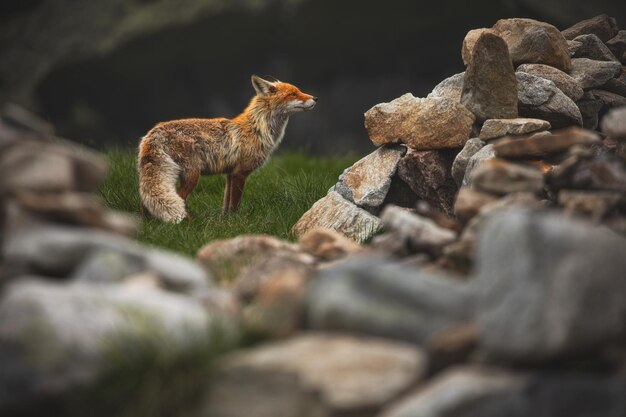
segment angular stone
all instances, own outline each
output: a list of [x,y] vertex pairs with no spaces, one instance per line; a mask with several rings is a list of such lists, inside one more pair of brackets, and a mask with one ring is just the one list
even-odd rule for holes
[[495,153],[494,148],[492,144],[488,144],[482,148],[469,158],[467,164],[462,182],[462,187],[468,187],[471,185],[472,177],[474,170],[479,166],[487,161],[495,158]]
[[490,119],[485,122],[482,127],[479,136],[480,139],[484,141],[510,135],[523,135],[529,133],[548,130],[551,128],[550,123],[544,120],[524,118],[516,118],[514,119]]
[[611,40],[606,41],[606,45],[616,58],[621,58],[626,51],[626,30],[620,30],[617,35],[610,39]]
[[583,96],[584,92],[583,90],[573,78],[564,72],[556,68],[542,64],[523,64],[518,67],[517,71],[522,72],[549,80],[555,83],[556,86],[567,96],[574,102],[578,101]]
[[558,196],[558,201],[560,205],[564,207],[564,212],[573,215],[580,215],[589,217],[594,221],[600,221],[618,205],[623,199],[622,195],[618,192],[561,190]]
[[334,330],[342,330],[408,341],[418,344],[423,344],[442,331],[464,324],[471,318],[474,307],[472,294],[465,283],[452,279],[446,275],[437,274],[413,267],[401,267],[397,263],[371,258],[352,258],[334,267],[322,270],[317,278],[311,284],[307,297],[307,321],[312,328]]
[[451,171],[454,180],[457,185],[461,186],[469,160],[469,159],[483,147],[487,144],[481,140],[477,138],[472,138],[467,141],[462,150],[458,153],[453,162]]
[[292,228],[292,233],[297,237],[301,236],[308,231],[317,228],[326,228],[338,231],[358,243],[365,242],[381,229],[382,225],[380,219],[341,197],[337,192],[331,191],[323,198],[317,201],[298,221]]
[[384,145],[346,169],[341,175],[338,182],[333,189],[343,197],[368,211],[377,212],[385,199],[388,191],[391,185],[391,180],[396,171],[398,163],[402,157],[406,152],[406,147],[401,145]]
[[522,72],[517,72],[516,75],[518,83],[518,102],[520,116],[535,118],[546,120],[555,128],[566,127],[572,125],[577,125],[582,126],[582,116],[576,104],[568,97],[551,81]]
[[398,164],[398,175],[400,179],[410,187],[419,200],[427,202],[431,208],[449,214],[452,212],[453,201],[457,188],[451,176],[451,169],[455,152],[448,150],[426,151],[418,151],[410,150]]
[[543,188],[543,176],[540,170],[530,166],[512,163],[499,159],[493,159],[484,162],[473,171],[472,176],[472,185],[478,190],[498,195],[502,195],[519,192],[524,192],[539,193]]
[[565,151],[575,145],[591,145],[600,143],[600,137],[594,132],[576,127],[572,127],[549,133],[551,132],[542,132],[538,134],[534,134],[519,138],[511,137],[502,139],[494,144],[494,149],[496,156],[503,158],[532,158],[543,157],[551,154]]
[[591,93],[587,93],[585,97],[576,103],[576,104],[580,111],[583,119],[583,126],[584,128],[593,130],[597,129],[599,120],[599,114],[605,104],[601,100],[597,99]]
[[603,133],[612,138],[623,141],[626,141],[626,108],[619,108],[610,110],[603,119],[601,125]]
[[465,65],[469,65],[474,48],[479,37],[484,33],[489,33],[497,35],[496,31],[490,28],[481,28],[475,29],[469,31],[464,38],[461,53],[462,51],[462,58]]
[[618,78],[613,78],[608,80],[601,88],[601,89],[617,94],[621,96],[626,97],[626,77],[623,73],[622,76]]
[[484,32],[476,41],[469,64],[465,73],[461,101],[476,117],[477,121],[482,122],[488,119],[497,119],[514,118],[518,116],[517,103],[517,84],[507,45],[502,38],[492,33]]
[[375,415],[380,408],[398,397],[413,384],[422,378],[426,370],[425,354],[411,345],[371,338],[318,333],[309,333],[287,340],[233,353],[224,357],[217,363],[210,389],[205,399],[202,415],[240,417],[298,417],[305,416],[328,417],[344,415]]
[[463,83],[465,72],[463,72],[454,75],[444,80],[437,85],[427,97],[428,98],[444,98],[452,100],[456,102],[460,102],[463,87]]
[[510,362],[542,362],[584,353],[626,336],[626,282],[623,278],[626,267],[626,239],[608,230],[553,214],[521,210],[517,210],[492,217],[482,230],[478,251],[478,269],[474,284],[483,293],[478,314],[481,350],[490,358]]
[[514,18],[510,19],[502,19],[497,21],[493,28],[507,43],[514,68],[521,64],[532,63],[537,63],[546,64],[564,70],[568,70],[571,65],[570,58],[566,41],[562,34],[553,26],[549,24],[530,19],[520,18]]
[[469,137],[474,121],[474,116],[467,108],[460,103],[450,99],[440,98],[417,98],[408,93],[388,103],[382,103],[375,106],[365,113],[365,126],[371,141],[377,146],[387,143],[394,143],[399,141],[417,150],[429,150],[445,148],[453,148],[462,146]]
[[429,219],[410,212],[408,210],[392,205],[387,205],[381,214],[381,219],[386,230],[397,232],[399,238],[403,239],[408,245],[412,253],[425,252],[436,255],[440,253],[442,248],[456,239],[456,233],[450,230],[439,227],[436,223]]
[[362,250],[362,247],[338,232],[330,229],[313,229],[301,236],[298,242],[301,250],[319,259],[327,261],[334,261],[359,252]]
[[[473,416],[490,417],[513,416],[517,417],[546,415],[556,417],[582,417],[590,414],[600,417],[610,417],[624,413],[626,407],[621,394],[626,386],[624,378],[588,373],[554,374],[518,372],[486,367],[467,366],[453,368],[438,375],[402,400],[392,405],[382,413],[379,417],[456,417]],[[567,405],[560,399],[567,398]]]
[[463,187],[459,191],[455,203],[454,212],[458,219],[463,222],[467,222],[468,221],[479,213],[481,208],[496,201],[498,198],[492,194],[480,192],[471,188]]
[[572,58],[587,58],[600,61],[610,61],[619,62],[619,60],[603,42],[594,34],[589,34],[585,35],[580,35],[573,40],[579,43],[576,46],[572,51],[573,53]]
[[621,64],[617,62],[608,62],[593,60],[585,58],[576,58],[572,60],[572,68],[569,73],[584,90],[587,90],[599,87],[603,85],[609,80],[618,76],[622,70]]
[[615,19],[605,14],[601,14],[592,18],[581,21],[577,23],[569,28],[561,32],[566,39],[572,40],[581,35],[590,34],[595,34],[602,42],[606,42],[618,34],[618,27]]
[[590,91],[592,95],[603,103],[603,109],[610,109],[618,107],[626,106],[626,97],[607,91],[600,89],[594,89]]

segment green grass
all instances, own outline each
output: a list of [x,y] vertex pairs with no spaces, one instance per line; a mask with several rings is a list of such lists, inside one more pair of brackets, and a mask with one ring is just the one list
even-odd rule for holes
[[[244,234],[268,234],[287,239],[292,239],[290,232],[292,226],[313,203],[326,194],[343,170],[359,159],[355,155],[330,158],[313,158],[301,153],[286,153],[274,157],[263,167],[252,174],[246,184],[239,212],[229,215],[222,215],[222,204],[225,176],[211,176],[202,178],[187,201],[194,219],[177,225],[167,224],[155,219],[142,219],[138,240],[151,245],[166,248],[193,257],[198,249],[211,240],[229,238]],[[100,192],[107,205],[114,209],[138,214],[140,205],[134,152],[126,150],[109,150],[107,154],[110,166],[108,177]]]

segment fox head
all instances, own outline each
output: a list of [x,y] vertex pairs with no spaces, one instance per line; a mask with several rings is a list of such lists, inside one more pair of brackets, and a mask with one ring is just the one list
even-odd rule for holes
[[301,92],[298,88],[291,84],[278,81],[269,81],[253,74],[251,80],[258,97],[265,100],[276,110],[289,114],[313,109],[317,101],[317,97]]

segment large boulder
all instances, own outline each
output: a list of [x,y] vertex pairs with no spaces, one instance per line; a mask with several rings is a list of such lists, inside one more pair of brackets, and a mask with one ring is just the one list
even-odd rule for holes
[[482,122],[488,119],[499,119],[514,118],[518,116],[517,101],[517,84],[507,45],[500,36],[485,31],[479,36],[474,45],[464,78],[461,102],[475,115],[478,122]]
[[564,72],[551,66],[542,64],[522,64],[517,69],[517,71],[522,72],[549,80],[553,82],[561,91],[573,101],[576,102],[583,96],[584,92],[583,90],[573,78]]
[[507,43],[512,61],[515,67],[522,64],[531,63],[546,64],[564,70],[569,70],[571,62],[566,41],[562,34],[552,25],[531,19],[517,18],[498,20],[493,28]]
[[474,121],[474,116],[467,108],[460,103],[450,99],[442,98],[417,98],[408,93],[390,102],[378,104],[365,113],[365,124],[370,140],[377,146],[388,143],[401,142],[416,150],[428,150],[461,147],[469,137]]
[[527,211],[516,210],[492,217],[483,229],[479,239],[477,274],[474,284],[482,294],[478,316],[480,332],[480,346],[487,356],[494,360],[530,363],[542,362],[583,354],[626,336],[626,280],[623,272],[626,268],[626,239],[608,230],[559,216]]

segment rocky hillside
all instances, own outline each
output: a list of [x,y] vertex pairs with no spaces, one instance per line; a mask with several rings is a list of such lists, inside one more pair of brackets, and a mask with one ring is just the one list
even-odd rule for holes
[[135,219],[106,210],[92,195],[106,173],[98,156],[55,138],[49,125],[14,107],[5,108],[0,126],[0,186],[3,222],[0,317],[0,415],[164,415],[230,417],[309,417],[526,416],[626,416],[626,120],[625,37],[613,18],[601,15],[560,31],[550,24],[528,19],[505,19],[468,33],[459,49],[467,70],[441,82],[425,99],[406,94],[388,103],[379,103],[365,113],[365,128],[377,150],[345,170],[334,187],[293,226],[298,244],[266,236],[246,236],[206,243],[195,262],[134,243]]

